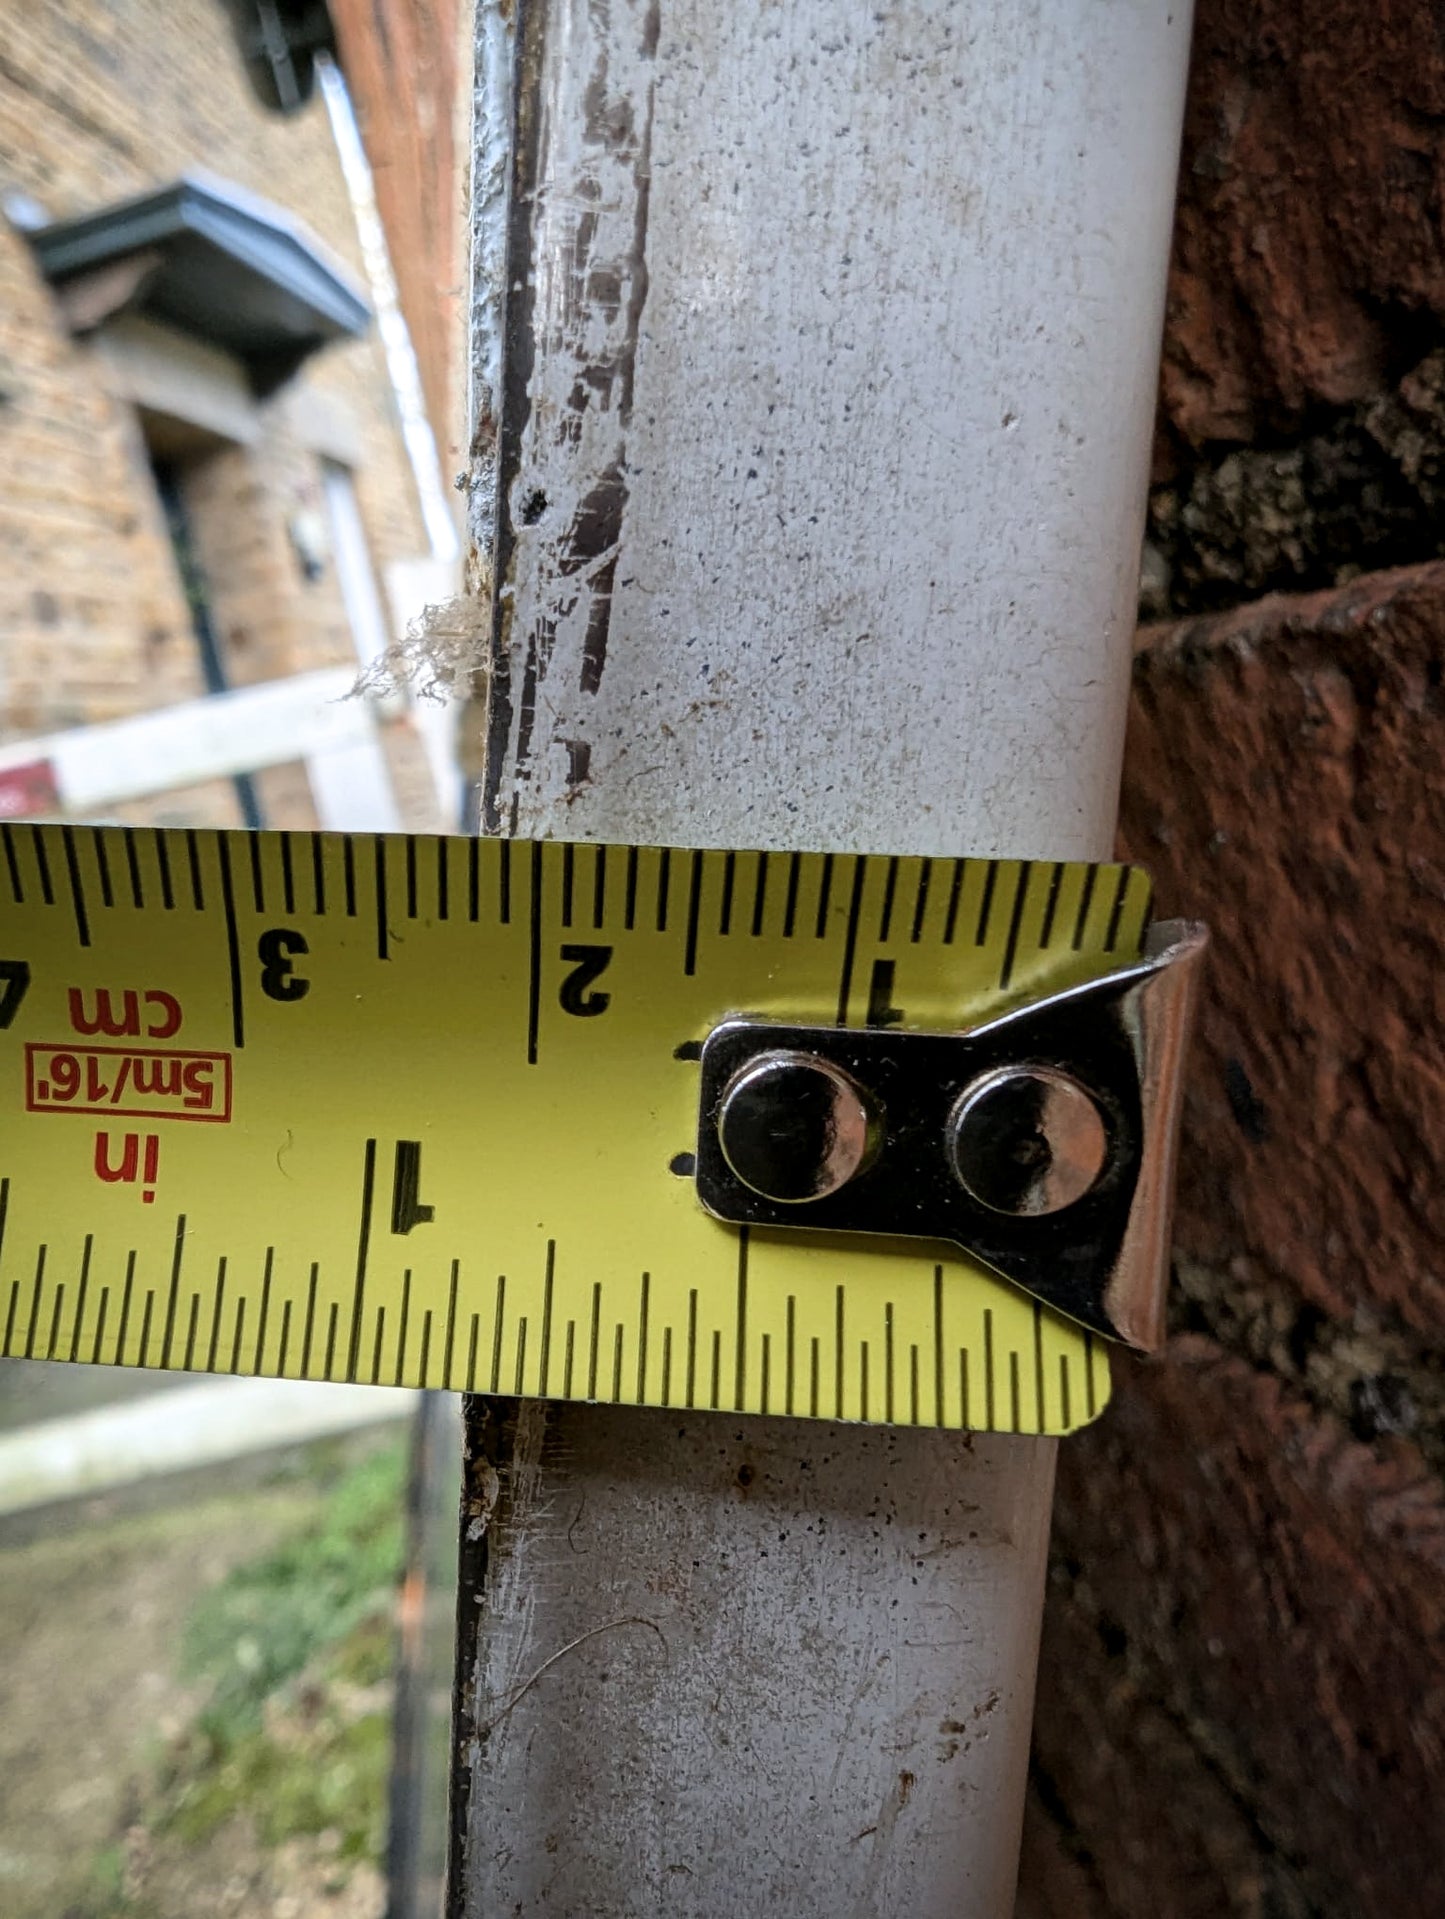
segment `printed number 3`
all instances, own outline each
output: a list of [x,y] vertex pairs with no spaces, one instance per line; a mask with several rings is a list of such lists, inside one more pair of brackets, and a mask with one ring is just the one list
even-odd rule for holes
[[274,928],[263,933],[258,940],[257,953],[262,964],[261,985],[264,993],[275,1001],[292,1002],[302,999],[309,992],[310,981],[294,973],[293,956],[308,954],[308,942],[300,932],[284,928]]

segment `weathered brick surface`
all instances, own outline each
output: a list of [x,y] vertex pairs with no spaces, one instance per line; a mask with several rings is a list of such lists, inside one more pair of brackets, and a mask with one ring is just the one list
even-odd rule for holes
[[[196,696],[202,689],[194,639],[136,423],[93,347],[71,338],[21,236],[0,221],[0,738],[66,728]],[[364,266],[345,184],[320,99],[288,119],[269,114],[252,98],[216,0],[55,0],[44,7],[7,7],[0,42],[0,187],[29,193],[56,219],[91,210],[202,167],[292,210],[359,280]],[[192,468],[186,486],[227,655],[239,683],[355,658],[333,571],[307,582],[287,530],[293,518],[321,510],[318,455],[301,441],[288,403],[295,389],[265,405],[259,442]],[[388,562],[427,551],[416,493],[393,408],[383,352],[374,330],[363,340],[329,348],[310,363],[299,381],[344,414],[361,451],[354,478],[379,580]],[[208,813],[234,817],[226,786],[207,799]],[[435,823],[431,803],[412,823]]]
[[1111,1915],[1351,1915],[1425,1919],[1439,1913],[1439,1784],[1445,1745],[1445,1512],[1438,1483],[1406,1441],[1364,1446],[1272,1379],[1197,1337],[1184,1337],[1163,1361],[1136,1368],[1106,1422],[1064,1451],[1056,1528],[1055,1586],[1046,1627],[1036,1738],[1040,1773],[1067,1806],[1071,1840]]
[[1153,869],[1162,908],[1202,913],[1212,924],[1215,946],[1189,1092],[1175,1243],[1187,1257],[1286,1287],[1300,1303],[1341,1319],[1372,1305],[1413,1331],[1438,1336],[1445,1330],[1445,1199],[1437,1172],[1445,1156],[1445,972],[1439,961],[1445,914],[1445,565],[1366,577],[1332,594],[1263,601],[1229,615],[1146,631],[1136,665],[1121,831],[1127,851]]
[[1445,185],[1445,29],[1435,0],[1199,0],[1165,343],[1162,417],[1191,447],[1214,441],[1250,442],[1293,430],[1310,407],[1362,399],[1409,366],[1445,323],[1445,255],[1440,238],[1440,204]]

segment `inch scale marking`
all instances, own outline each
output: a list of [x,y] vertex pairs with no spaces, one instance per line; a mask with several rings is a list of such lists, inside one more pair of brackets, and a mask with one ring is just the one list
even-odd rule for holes
[[1128,867],[391,837],[4,825],[0,837],[0,1300],[7,1356],[1059,1434],[1091,1419],[1108,1397],[1108,1366],[1091,1337],[949,1247],[726,1227],[702,1213],[692,1185],[701,1041],[728,1014],[879,1027],[954,1029],[1105,972],[1138,954],[1150,907],[1147,877]]

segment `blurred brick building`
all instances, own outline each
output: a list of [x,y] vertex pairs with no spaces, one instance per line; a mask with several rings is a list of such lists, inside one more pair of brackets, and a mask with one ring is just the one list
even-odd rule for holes
[[[336,694],[402,630],[434,555],[376,323],[352,199],[310,54],[332,43],[324,5],[278,10],[308,30],[298,51],[257,43],[261,10],[215,0],[2,0],[0,17],[0,809],[212,824],[452,826],[445,765],[398,703],[340,702]],[[76,731],[164,710],[176,722],[138,731]],[[174,766],[205,769],[208,752],[225,774],[176,787]],[[190,705],[221,693],[226,709]]]

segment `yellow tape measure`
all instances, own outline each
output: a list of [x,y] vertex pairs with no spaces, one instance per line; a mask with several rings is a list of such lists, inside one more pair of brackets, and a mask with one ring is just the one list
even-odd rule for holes
[[0,1303],[6,1356],[1039,1433],[1064,1433],[1092,1418],[1108,1396],[1108,1366],[1096,1340],[952,1249],[919,1241],[839,1239],[725,1226],[702,1212],[690,1176],[697,1129],[699,1042],[728,1014],[950,1030],[1105,972],[1138,954],[1150,904],[1146,875],[1124,867],[335,835],[4,825],[0,886]]

